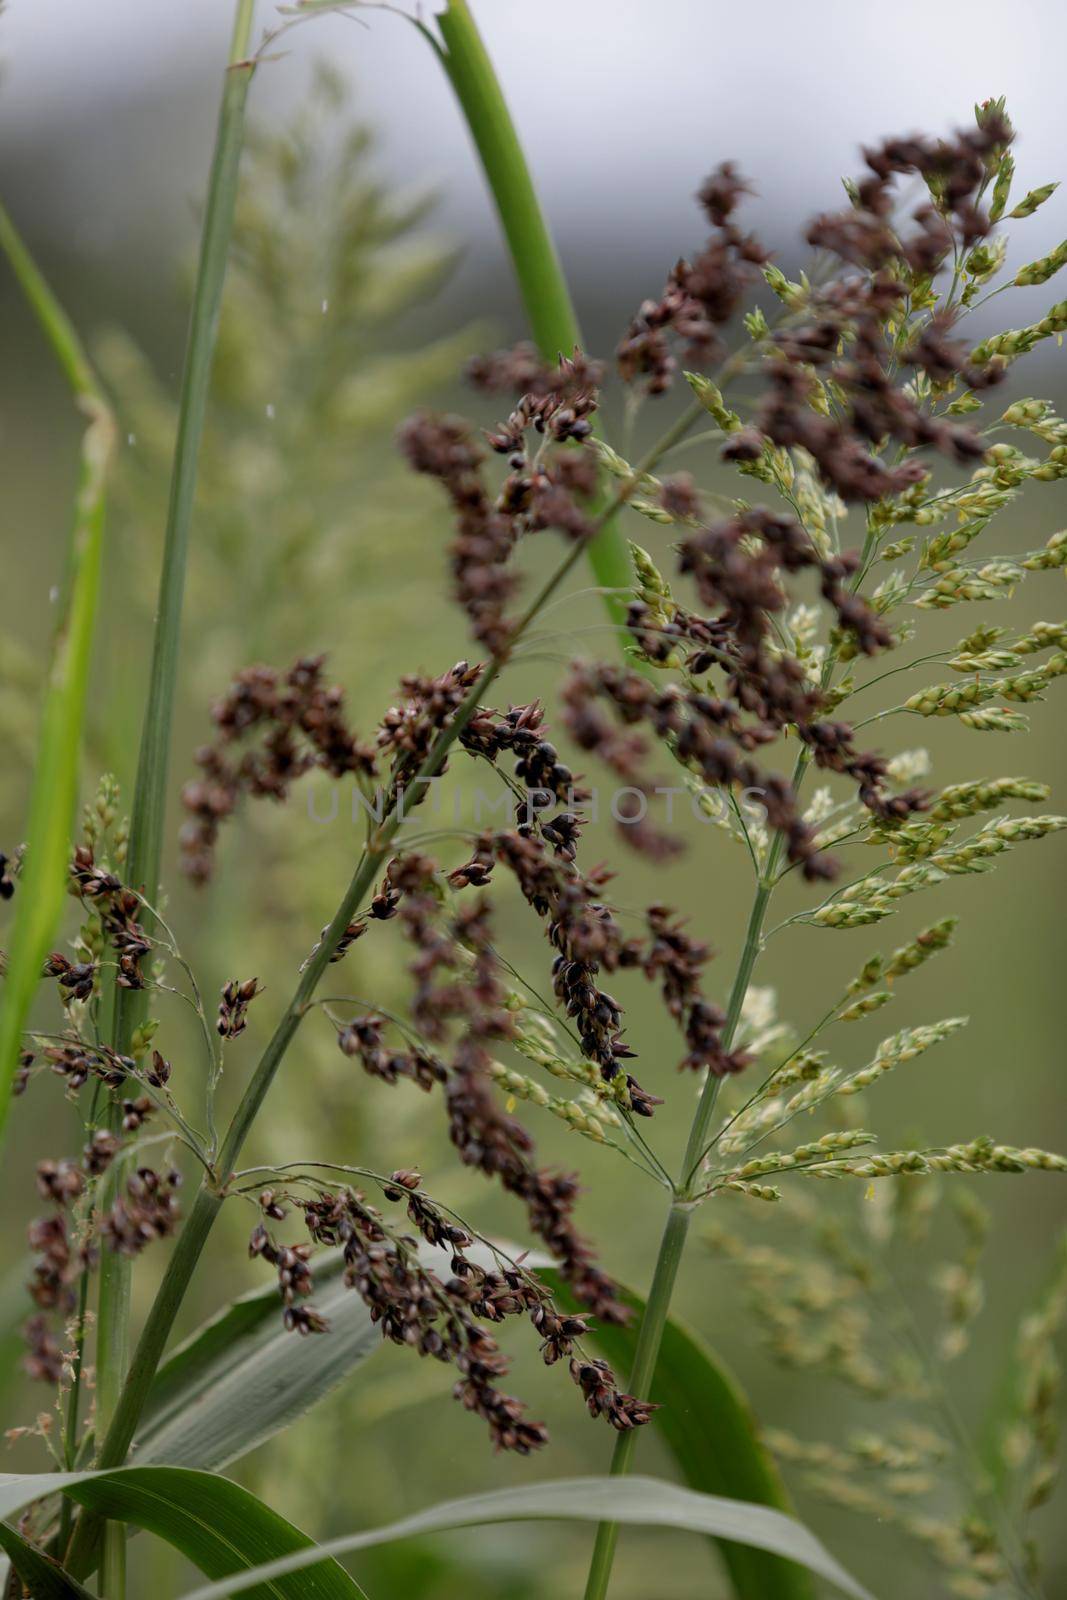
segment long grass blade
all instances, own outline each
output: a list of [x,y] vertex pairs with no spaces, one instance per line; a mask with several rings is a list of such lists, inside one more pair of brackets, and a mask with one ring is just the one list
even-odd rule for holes
[[[180,398],[148,688],[134,791],[126,868],[127,881],[154,903],[158,898],[185,581],[199,457],[236,201],[248,89],[256,63],[248,57],[255,0],[238,0],[222,95],[207,196]],[[97,1422],[102,1434],[115,1413],[128,1362],[131,1263],[118,1253],[106,1253],[101,1268],[98,1320]],[[119,1054],[129,1054],[133,1033],[146,1014],[144,991],[115,987],[113,1044]],[[102,1592],[110,1600],[119,1600],[124,1593],[124,1540],[120,1532],[105,1539]],[[74,1548],[82,1552],[96,1533],[83,1517]],[[119,1112],[113,1105],[109,1118],[114,1129]]]
[[[105,1514],[154,1531],[181,1549],[205,1572],[212,1561],[224,1563],[222,1580],[187,1593],[181,1600],[225,1600],[238,1593],[306,1600],[340,1600],[360,1592],[335,1561],[337,1556],[386,1543],[457,1528],[527,1520],[598,1521],[607,1515],[622,1523],[676,1529],[747,1542],[805,1564],[853,1600],[874,1600],[868,1591],[852,1578],[803,1523],[774,1509],[695,1492],[651,1477],[588,1477],[524,1484],[445,1502],[388,1525],[314,1544],[243,1488],[218,1475],[161,1465],[101,1472],[21,1475],[0,1479],[0,1516],[7,1517],[45,1495],[62,1491]],[[256,1542],[272,1537],[291,1541],[287,1553],[253,1566],[246,1557]],[[300,1571],[308,1574],[297,1587],[289,1580]]]
[[71,835],[74,820],[91,655],[99,597],[104,530],[106,480],[115,438],[113,418],[76,332],[31,257],[6,212],[0,206],[0,243],[70,384],[77,407],[88,420],[81,446],[80,473],[57,627],[45,691],[27,832],[27,851],[19,885],[9,961],[0,1004],[0,1135],[6,1123],[24,1029],[64,905]]
[[[367,1600],[363,1590],[334,1558],[324,1555],[311,1539],[249,1491],[219,1475],[160,1466],[128,1469],[113,1473],[54,1473],[0,1478],[0,1517],[6,1518],[38,1498],[63,1491],[117,1525],[128,1523],[156,1535],[182,1554],[209,1579],[221,1581],[223,1594],[236,1587],[256,1600]],[[312,1571],[295,1576],[251,1577],[249,1572],[306,1554]],[[54,1600],[85,1600],[87,1592],[67,1577],[68,1588],[34,1588],[31,1593]],[[7,1541],[16,1565],[26,1559],[18,1543]],[[58,1570],[50,1565],[49,1578],[56,1578]]]

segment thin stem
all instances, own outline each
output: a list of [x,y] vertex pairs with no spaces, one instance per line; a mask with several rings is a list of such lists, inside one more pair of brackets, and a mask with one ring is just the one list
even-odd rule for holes
[[[199,458],[226,268],[232,234],[248,90],[254,68],[247,58],[255,0],[238,0],[210,177],[179,404],[178,427],[172,469],[150,674],[132,809],[126,875],[132,887],[152,902],[158,898],[166,793],[188,549]],[[144,1005],[139,990],[120,993],[116,1012],[120,1034]]]
[[[200,449],[235,208],[247,96],[254,65],[248,58],[255,0],[238,0],[219,114],[182,381],[148,689],[134,791],[126,872],[132,887],[152,902],[158,898],[171,733],[174,709],[187,559]],[[131,1261],[118,1252],[105,1252],[101,1263],[97,1341],[97,1435],[105,1441],[118,1418],[128,1359]],[[147,997],[144,991],[115,988],[113,1043],[118,1054],[129,1054],[136,1029],[145,1017]],[[108,1600],[121,1600],[125,1593],[125,1533],[120,1524],[105,1527],[100,1593]],[[114,1101],[107,1118],[112,1131],[119,1132],[121,1111]],[[81,1518],[71,1557],[85,1540],[86,1517]]]
[[[668,1212],[644,1315],[641,1322],[629,1384],[630,1393],[644,1397],[650,1394],[663,1333],[692,1215],[692,1206],[674,1201]],[[618,1535],[618,1524],[600,1523],[598,1530],[585,1591],[585,1600],[601,1600],[607,1593]],[[629,1472],[636,1444],[636,1429],[620,1433],[614,1448],[610,1468],[611,1476],[624,1476]]]
[[[646,1307],[642,1320],[629,1383],[629,1391],[644,1400],[649,1397],[675,1283],[685,1245],[696,1196],[696,1180],[707,1132],[713,1115],[721,1079],[708,1074],[691,1127],[679,1179],[665,1225]],[[734,1036],[759,950],[764,916],[774,886],[769,880],[759,884],[751,909],[745,942],[731,991],[722,1037],[723,1047],[728,1049]],[[601,1523],[598,1530],[585,1591],[585,1600],[602,1600],[607,1593],[618,1535],[618,1524]],[[635,1429],[620,1435],[614,1449],[609,1471],[612,1476],[622,1476],[629,1472],[636,1444]]]

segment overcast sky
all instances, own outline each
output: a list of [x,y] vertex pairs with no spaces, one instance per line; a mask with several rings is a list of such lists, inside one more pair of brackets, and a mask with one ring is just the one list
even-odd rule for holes
[[[935,130],[969,118],[974,100],[1004,91],[1021,134],[1017,155],[1021,183],[1046,183],[1067,163],[1063,108],[1067,9],[1057,0],[668,0],[471,0],[506,89],[564,251],[584,280],[606,267],[658,267],[701,234],[691,196],[703,173],[724,156],[735,157],[760,188],[751,221],[781,249],[803,214],[839,200],[838,177],[856,166],[856,145],[890,131]],[[219,65],[225,57],[232,7],[226,0],[9,0],[0,20],[0,180],[32,232],[65,232],[69,249],[106,256],[138,233],[147,195],[155,197],[150,231],[137,248],[167,254],[188,231],[209,155]],[[404,182],[436,185],[442,192],[441,221],[470,242],[473,261],[494,270],[499,258],[494,224],[449,90],[425,42],[401,18],[368,11],[366,25],[338,16],[318,17],[287,36],[284,57],[261,68],[252,91],[257,116],[279,115],[306,85],[309,62],[327,55],[351,78],[354,109],[379,127],[385,167]],[[1059,196],[1028,224],[1022,252],[1030,258],[1067,232],[1067,207]],[[267,27],[278,17],[272,0],[258,0],[257,25]]]

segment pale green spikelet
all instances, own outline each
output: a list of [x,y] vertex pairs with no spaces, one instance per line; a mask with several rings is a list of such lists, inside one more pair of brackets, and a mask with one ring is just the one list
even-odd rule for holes
[[1006,670],[1021,665],[1021,656],[1012,649],[1001,648],[989,650],[976,654],[962,654],[950,659],[947,664],[952,670],[965,674]]
[[678,520],[662,504],[637,497],[632,497],[628,503],[631,509],[638,514],[655,523],[662,525],[670,525]]
[[794,1169],[818,1161],[822,1161],[839,1152],[875,1142],[877,1136],[862,1130],[845,1130],[830,1132],[818,1140],[798,1147],[790,1152],[769,1152],[721,1175],[718,1182],[745,1182],[765,1176]]
[[1013,711],[1006,707],[985,707],[978,710],[960,713],[959,722],[974,731],[991,732],[1025,732],[1029,726],[1029,721],[1025,714]]
[[991,222],[998,222],[1003,215],[1008,201],[1015,168],[1014,157],[1007,151],[1000,160],[993,186],[989,215]]
[[1042,550],[1033,553],[1022,560],[1021,565],[1028,570],[1044,570],[1067,567],[1067,530],[1061,530],[1051,536]]
[[838,1013],[836,1020],[841,1022],[858,1020],[878,1010],[893,998],[888,991],[877,991],[861,996]]
[[743,315],[742,322],[751,340],[760,343],[770,335],[770,327],[762,308],[757,307]]
[[658,481],[649,473],[640,474],[615,450],[599,437],[591,436],[587,442],[587,447],[593,450],[601,466],[611,477],[634,484],[637,487],[654,488],[658,487]]
[[1021,1488],[1020,1498],[1028,1511],[1044,1503],[1050,1496],[1058,1475],[1059,1437],[1060,1428],[1059,1409],[1062,1370],[1056,1342],[1067,1318],[1067,1241],[1061,1238],[1054,1272],[1036,1307],[1022,1319],[1016,1339],[1017,1390],[1012,1416],[1001,1438],[1001,1453],[1006,1464]]
[[977,569],[961,567],[953,567],[941,573],[936,582],[924,591],[914,603],[919,610],[943,610],[960,603],[973,603],[1008,598],[1022,576],[1020,566],[1008,561],[993,561]]
[[879,953],[868,959],[857,975],[850,983],[847,990],[847,994],[860,994],[871,988],[882,979],[885,965],[884,959]]
[[931,820],[920,820],[894,827],[885,826],[873,828],[871,832],[872,843],[887,844],[896,864],[901,866],[926,859],[947,842],[955,830]]
[[779,300],[791,310],[799,310],[806,304],[810,296],[810,285],[791,281],[775,265],[771,264],[763,268],[763,275],[769,287]]
[[[1067,1157],[1034,1147],[1020,1148],[999,1144],[986,1135],[967,1143],[923,1150],[911,1149],[872,1152],[860,1157],[849,1157],[833,1162],[828,1168],[811,1171],[809,1175],[815,1177],[880,1179],[935,1173],[981,1173],[1004,1172],[1018,1173],[1030,1170],[1067,1171]],[[838,1092],[844,1094],[853,1092],[849,1086],[855,1080],[849,1079]]]
[[821,908],[813,914],[812,921],[817,925],[832,928],[849,928],[871,925],[880,921],[892,914],[893,906],[879,902],[863,903],[841,901]]
[[737,1180],[728,1180],[719,1186],[722,1191],[739,1192],[750,1198],[772,1203],[781,1201],[781,1191],[775,1186]]
[[944,1263],[934,1272],[933,1283],[941,1298],[946,1325],[939,1341],[939,1350],[942,1360],[956,1360],[968,1346],[972,1325],[984,1305],[984,1288],[979,1269],[989,1225],[989,1212],[969,1188],[954,1190],[952,1197],[953,1208],[964,1237],[964,1249],[959,1260]]
[[905,1029],[882,1041],[869,1065],[845,1079],[834,1091],[837,1095],[850,1096],[860,1092],[896,1067],[906,1063],[960,1031],[967,1023],[967,1017],[950,1017],[936,1023]]
[[604,1108],[598,1107],[594,1110],[578,1101],[553,1096],[533,1079],[494,1060],[489,1067],[490,1075],[507,1095],[539,1106],[566,1123],[574,1130],[598,1144],[609,1143],[605,1125]]
[[1052,410],[1051,403],[1046,400],[1034,398],[1024,398],[1014,402],[1002,413],[1000,421],[1008,425],[1028,429],[1032,428],[1034,424],[1042,422]]
[[1044,317],[1035,323],[1023,328],[1006,330],[983,341],[971,351],[971,360],[981,367],[997,356],[1006,363],[1012,361],[1031,350],[1037,343],[1061,333],[1067,325],[1067,300],[1055,304]]
[[904,702],[904,709],[924,717],[954,715],[977,708],[989,701],[998,698],[1018,703],[1025,703],[1043,699],[1042,691],[1051,680],[1067,672],[1067,654],[1061,653],[1035,669],[1014,675],[989,679],[974,677],[962,683],[933,685],[919,691]]
[[699,374],[687,371],[684,375],[697,400],[727,434],[737,431],[742,425],[740,415],[726,406],[721,390],[709,379]]
[[651,611],[656,621],[665,624],[674,616],[677,608],[672,596],[670,586],[657,568],[651,556],[645,549],[631,541],[629,547],[635,578],[634,593]]
[[927,750],[920,748],[901,752],[888,761],[887,775],[895,784],[904,785],[910,784],[928,775],[932,768],[931,758]]
[[1067,649],[1067,622],[1054,623],[1039,621],[1031,625],[1028,631],[1014,640],[1011,646],[1012,651],[1021,656],[1037,653],[1047,648]]
[[854,1463],[847,1452],[827,1442],[801,1440],[791,1433],[775,1428],[765,1428],[761,1435],[763,1443],[772,1454],[789,1463],[827,1469],[846,1476],[852,1469]]
[[949,564],[950,558],[967,548],[984,530],[988,524],[989,517],[972,519],[951,530],[947,530],[928,542],[920,556],[919,569],[941,570]]
[[986,283],[1001,270],[1006,256],[1008,242],[1006,234],[984,240],[970,251],[964,261],[963,272],[971,281],[964,291],[963,302],[966,306],[974,300],[976,290]]
[[920,932],[913,940],[894,951],[887,962],[884,973],[886,981],[891,982],[894,978],[916,970],[933,956],[948,947],[952,941],[952,936],[959,919],[950,915]]
[[1021,268],[1013,281],[1016,286],[1031,286],[1046,282],[1067,263],[1067,239],[1045,256],[1028,264]]
[[1030,216],[1043,204],[1049,199],[1059,186],[1057,181],[1031,190],[1024,197],[1008,214],[1010,219],[1023,219]]

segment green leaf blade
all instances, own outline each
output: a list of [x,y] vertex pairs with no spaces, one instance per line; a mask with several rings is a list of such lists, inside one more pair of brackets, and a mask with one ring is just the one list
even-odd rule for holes
[[853,1600],[873,1600],[804,1525],[779,1510],[697,1492],[650,1477],[623,1479],[589,1477],[521,1485],[445,1502],[388,1525],[316,1544],[241,1487],[218,1475],[174,1467],[146,1466],[99,1472],[14,1475],[0,1478],[0,1519],[49,1494],[64,1492],[107,1519],[132,1523],[160,1535],[215,1581],[186,1593],[181,1600],[228,1600],[231,1595],[248,1594],[257,1600],[367,1600],[335,1557],[389,1542],[467,1527],[528,1520],[600,1522],[607,1518],[620,1523],[693,1532],[749,1543],[804,1564]]
[[16,1572],[35,1600],[96,1600],[95,1596],[64,1571],[55,1561],[8,1524],[0,1521],[0,1548],[5,1552]]
[[107,473],[114,445],[115,425],[75,331],[22,242],[7,213],[0,206],[0,243],[88,422],[82,441],[80,471],[57,626],[46,685],[29,815],[26,864],[20,878],[9,965],[0,1002],[0,1136],[5,1127],[26,1024],[64,905],[71,835],[77,798],[81,744],[102,568]]
[[316,1305],[331,1325],[326,1333],[302,1339],[284,1328],[276,1285],[241,1298],[199,1330],[173,1353],[157,1375],[135,1443],[137,1462],[215,1469],[226,1466],[297,1420],[382,1345],[381,1332],[360,1297],[343,1285],[340,1253],[316,1261]]
[[[366,1600],[364,1593],[342,1566],[308,1537],[244,1488],[215,1474],[159,1466],[121,1468],[113,1472],[60,1473],[0,1476],[0,1516],[7,1517],[38,1499],[61,1490],[107,1520],[133,1524],[167,1541],[228,1595],[231,1587],[258,1600]],[[87,1592],[62,1575],[68,1587],[40,1591],[49,1600],[84,1600]],[[258,1568],[296,1560],[299,1578],[283,1573],[261,1574]]]

